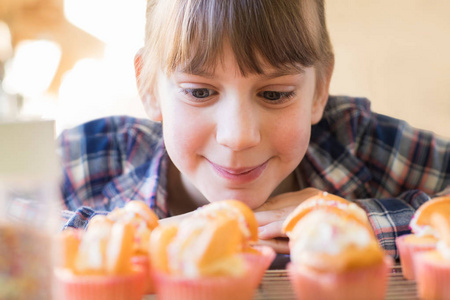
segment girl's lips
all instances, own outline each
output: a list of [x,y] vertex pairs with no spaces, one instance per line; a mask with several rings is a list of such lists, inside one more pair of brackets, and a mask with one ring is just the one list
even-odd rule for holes
[[228,180],[241,184],[250,182],[254,180],[260,176],[266,167],[268,162],[267,161],[260,165],[254,167],[242,168],[237,169],[224,167],[216,164],[208,160],[211,165],[218,175]]

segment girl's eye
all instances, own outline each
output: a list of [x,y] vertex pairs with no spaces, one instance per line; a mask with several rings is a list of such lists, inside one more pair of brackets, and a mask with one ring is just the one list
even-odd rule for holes
[[283,102],[291,98],[295,95],[295,91],[287,92],[268,91],[264,91],[259,93],[259,96],[271,102]]
[[183,89],[184,93],[200,99],[206,98],[211,96],[216,93],[213,90],[205,88],[200,88],[198,89]]

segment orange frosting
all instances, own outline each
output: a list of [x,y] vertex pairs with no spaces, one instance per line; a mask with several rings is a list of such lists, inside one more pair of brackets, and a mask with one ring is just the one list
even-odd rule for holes
[[285,233],[289,233],[302,218],[310,212],[320,208],[329,209],[334,209],[336,213],[341,213],[337,210],[345,211],[344,214],[350,213],[356,219],[366,224],[370,229],[371,227],[367,218],[364,211],[353,203],[345,199],[335,195],[326,192],[322,192],[321,194],[309,198],[296,207],[296,208],[286,219],[283,224],[282,231]]
[[283,230],[290,239],[291,259],[294,264],[300,264],[305,267],[321,272],[338,272],[382,264],[385,256],[384,252],[380,247],[366,216],[361,209],[351,202],[334,195],[324,193],[324,194],[312,197],[300,204],[287,218],[283,225]]
[[236,200],[224,200],[211,203],[200,208],[193,214],[178,224],[162,225],[156,228],[152,233],[149,245],[150,258],[152,266],[161,271],[172,274],[189,277],[233,275],[242,274],[245,268],[242,253],[247,252],[253,253],[250,246],[257,237],[257,222],[252,210],[243,203]]
[[422,205],[419,208],[416,212],[415,217],[415,223],[420,226],[427,225],[431,225],[431,218],[434,213],[439,213],[446,216],[450,216],[450,197],[437,197],[439,198],[434,198],[426,202]]

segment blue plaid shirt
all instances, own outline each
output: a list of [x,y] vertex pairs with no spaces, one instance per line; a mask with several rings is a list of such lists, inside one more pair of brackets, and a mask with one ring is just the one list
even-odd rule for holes
[[[395,242],[396,237],[410,232],[409,223],[416,209],[431,197],[450,193],[450,140],[439,137],[430,132],[414,129],[405,122],[372,112],[368,99],[330,96],[322,120],[312,127],[311,141],[305,157],[295,171],[301,187],[314,187],[343,197],[356,202],[366,211],[379,242],[390,255],[397,257]],[[95,120],[63,132],[58,139],[64,172],[63,197],[66,210],[63,215],[68,221],[65,226],[84,227],[95,213],[105,213],[132,200],[143,200],[162,218],[170,216],[166,200],[168,192],[166,188],[168,159],[163,142],[161,125],[148,120],[119,116]]]

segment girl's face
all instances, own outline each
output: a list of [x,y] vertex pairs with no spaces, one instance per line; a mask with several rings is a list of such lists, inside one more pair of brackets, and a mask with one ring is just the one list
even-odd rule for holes
[[223,61],[218,64],[213,73],[194,74],[177,72],[168,77],[161,73],[157,78],[158,85],[154,95],[161,111],[165,146],[172,161],[181,172],[182,178],[188,189],[197,188],[210,202],[225,199],[236,199],[244,202],[254,209],[263,204],[277,187],[298,165],[304,156],[309,142],[311,125],[320,119],[325,101],[314,101],[315,93],[315,68],[303,68],[303,71],[283,72],[268,66],[264,75],[250,74],[244,77],[240,72],[231,50],[225,48]]

